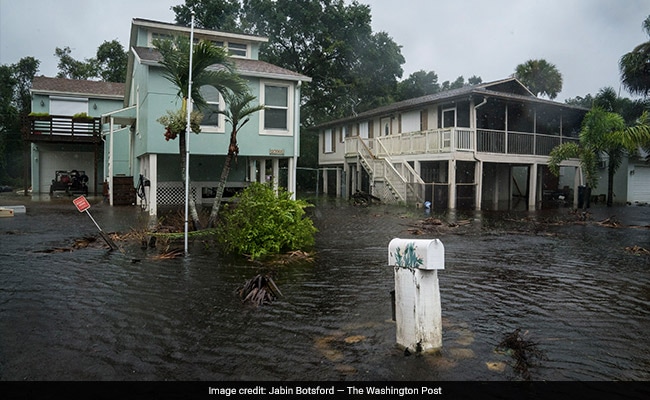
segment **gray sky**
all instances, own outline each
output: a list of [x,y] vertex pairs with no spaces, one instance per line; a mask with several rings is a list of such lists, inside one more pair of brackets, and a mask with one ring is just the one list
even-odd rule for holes
[[[434,71],[440,82],[451,81],[462,75],[466,80],[473,75],[480,76],[484,82],[501,79],[511,75],[517,65],[531,59],[543,59],[555,65],[563,76],[563,89],[556,100],[595,94],[603,87],[610,86],[618,91],[620,87],[618,59],[637,45],[650,39],[642,29],[642,22],[650,13],[650,0],[402,0],[359,0],[371,7],[373,32],[386,31],[400,47],[405,60],[403,79],[417,70]],[[41,61],[39,75],[56,76],[58,59],[53,55],[56,47],[71,47],[74,59],[94,58],[97,49],[103,42],[115,39],[127,46],[132,18],[142,18],[173,23],[174,15],[169,7],[185,2],[181,0],[0,0],[0,64],[12,64],[30,55]],[[620,96],[632,97],[623,89]]]

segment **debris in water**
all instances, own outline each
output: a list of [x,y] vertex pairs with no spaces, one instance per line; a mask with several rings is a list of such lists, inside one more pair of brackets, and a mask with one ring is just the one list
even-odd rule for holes
[[525,380],[530,380],[531,377],[529,367],[533,366],[532,358],[534,357],[543,360],[547,359],[545,355],[542,351],[537,349],[537,344],[523,338],[528,334],[527,330],[522,336],[520,327],[518,328],[510,334],[505,335],[503,340],[498,344],[496,350],[504,352],[511,355],[515,359],[515,364],[513,368],[517,373],[521,374]]
[[171,250],[166,250],[164,251],[160,254],[153,257],[151,257],[155,260],[166,259],[171,259],[179,257],[184,255],[185,253],[183,249],[173,249]]
[[241,287],[237,290],[238,294],[244,303],[249,302],[257,306],[270,303],[282,295],[279,289],[269,275],[259,274],[249,280]]
[[625,250],[636,255],[650,255],[650,250],[648,250],[644,248],[637,245],[633,246],[629,246],[625,247]]

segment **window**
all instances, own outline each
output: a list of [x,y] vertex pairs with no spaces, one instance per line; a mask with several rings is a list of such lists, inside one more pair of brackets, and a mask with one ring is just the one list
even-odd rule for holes
[[333,152],[332,145],[332,129],[326,129],[324,133],[324,153],[329,153]]
[[263,91],[264,98],[262,102],[264,104],[265,108],[263,112],[263,129],[269,133],[288,132],[289,130],[289,86],[272,85],[266,84]]
[[224,124],[223,115],[218,112],[223,107],[222,102],[222,98],[217,89],[210,85],[203,85],[199,90],[204,99],[206,100],[207,104],[204,108],[200,110],[203,115],[201,123],[202,130],[209,132],[224,132]]
[[230,56],[246,57],[247,55],[247,45],[238,43],[228,42],[228,52]]

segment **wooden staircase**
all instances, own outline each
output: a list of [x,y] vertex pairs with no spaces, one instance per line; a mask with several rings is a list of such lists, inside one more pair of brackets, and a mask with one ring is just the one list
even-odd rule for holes
[[[400,203],[407,204],[423,202],[423,190],[417,190],[424,187],[424,182],[408,163],[404,161],[395,162],[388,157],[380,157],[374,154],[365,142],[359,137],[358,156],[358,162],[368,174],[373,188],[371,194],[378,197],[385,203]],[[400,168],[401,174],[396,167],[396,165]]]

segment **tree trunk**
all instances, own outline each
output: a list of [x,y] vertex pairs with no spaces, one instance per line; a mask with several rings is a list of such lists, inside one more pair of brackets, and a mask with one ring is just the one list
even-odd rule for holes
[[[181,174],[184,184],[186,177],[187,172],[186,169],[187,154],[186,152],[187,148],[186,147],[185,132],[181,132],[178,136],[179,142],[179,148],[181,163]],[[188,204],[189,218],[191,219],[193,228],[194,230],[198,230],[202,229],[195,202],[193,198],[190,193],[188,197]]]
[[212,228],[215,226],[224,192],[227,180],[231,167],[232,160],[234,157],[233,153],[229,152],[226,158],[225,163],[223,168],[219,183],[218,182],[216,193],[211,212],[208,222],[207,227]]

